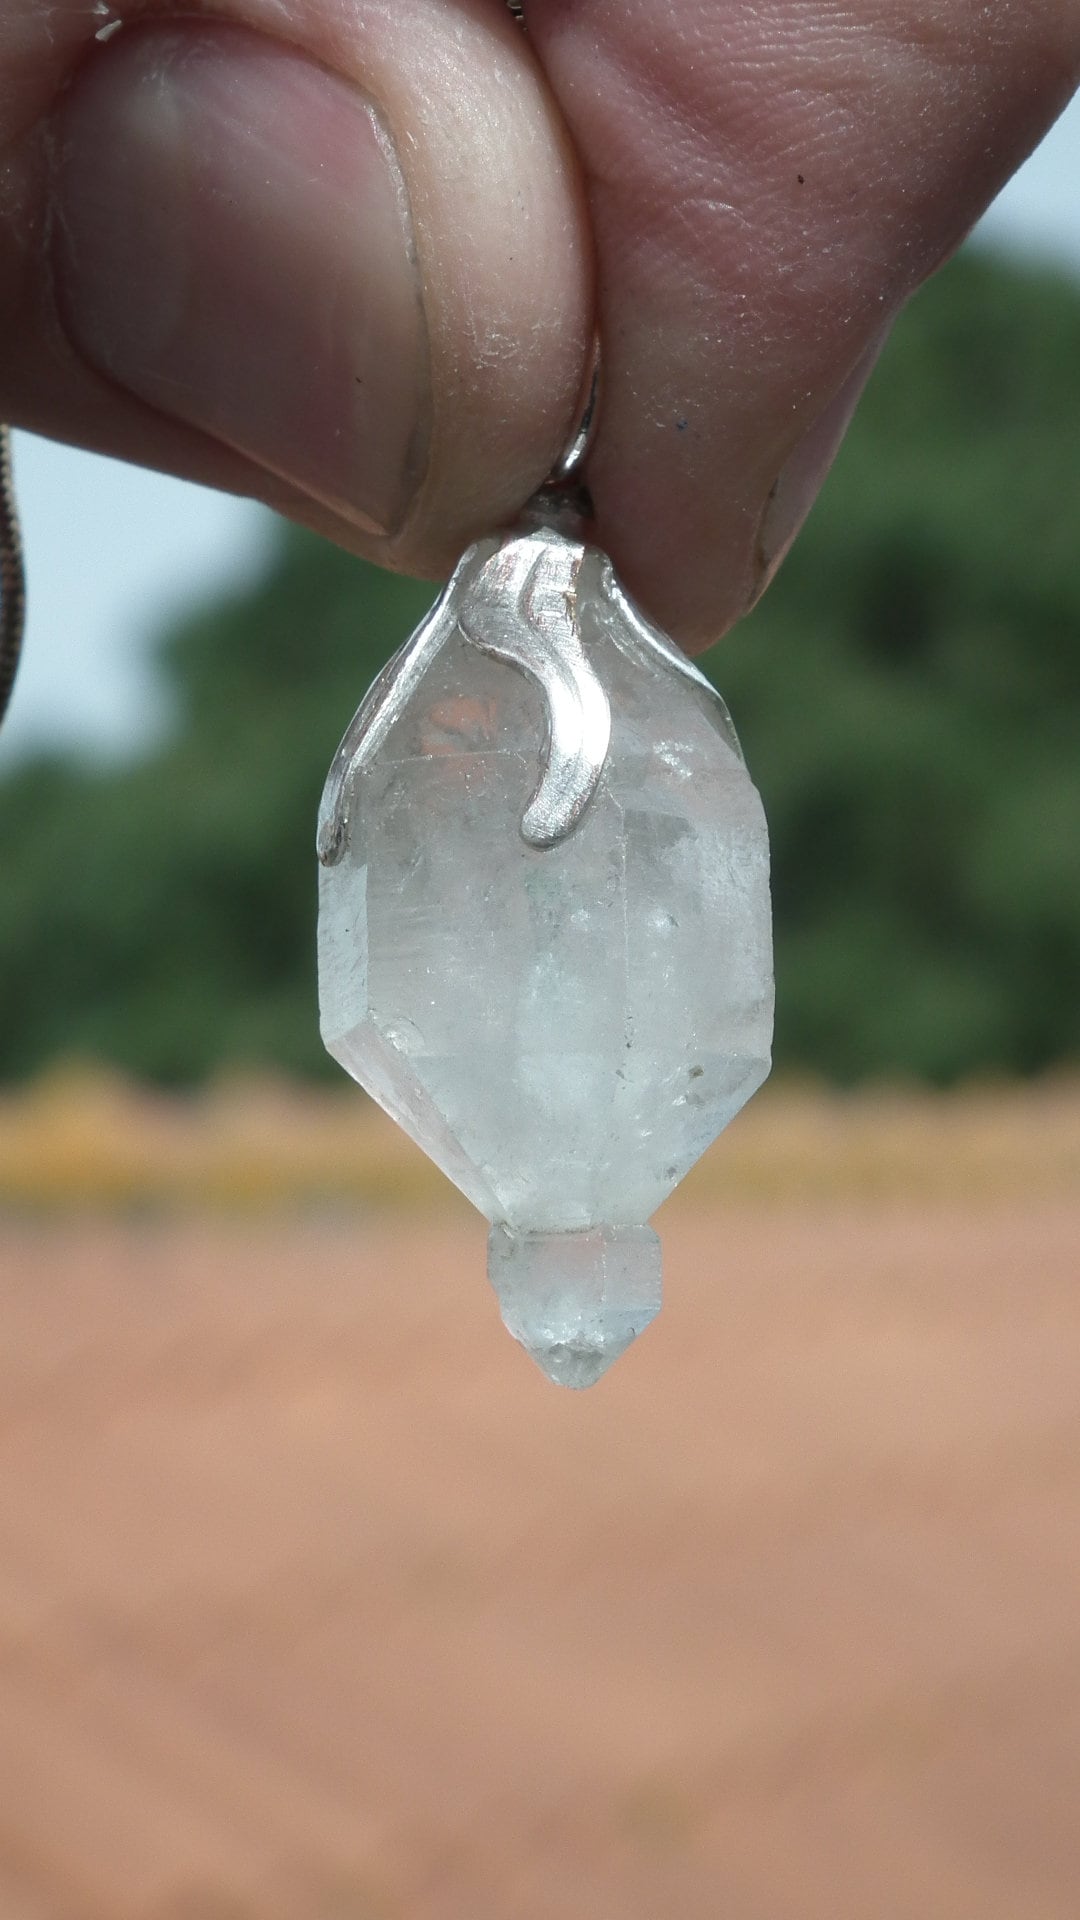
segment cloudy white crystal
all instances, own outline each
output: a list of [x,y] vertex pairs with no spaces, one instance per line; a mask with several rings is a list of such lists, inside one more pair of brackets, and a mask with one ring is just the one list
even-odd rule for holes
[[[545,767],[556,760],[542,682],[476,645],[476,583],[494,553],[506,572],[506,547],[491,541],[466,558],[447,596],[350,729],[327,788],[321,825],[320,996],[323,1039],[332,1054],[393,1115],[493,1223],[490,1269],[508,1326],[556,1381],[590,1385],[657,1311],[660,1261],[645,1222],[768,1073],[773,1007],[767,835],[763,812],[719,697],[628,605],[602,555],[548,533],[530,538],[555,553],[564,576],[571,547],[573,590],[564,597],[586,672],[607,694],[611,732],[601,775],[572,829],[550,845],[529,844],[520,828]],[[507,600],[506,624],[536,628],[521,597]]]

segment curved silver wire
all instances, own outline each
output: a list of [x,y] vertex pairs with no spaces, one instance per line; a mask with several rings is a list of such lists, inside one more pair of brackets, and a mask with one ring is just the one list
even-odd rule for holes
[[586,371],[586,377],[574,432],[543,486],[529,499],[519,516],[519,528],[551,529],[572,539],[587,541],[594,516],[593,504],[584,477],[584,467],[591,446],[596,424],[600,397],[601,361],[598,337],[594,337],[593,350]]
[[[599,395],[600,363],[599,336],[594,338],[592,357],[586,371],[576,427],[568,444],[538,493],[525,509],[526,517],[535,522],[555,524],[561,521],[586,520],[591,517],[591,504],[581,482],[581,476],[595,427]],[[505,0],[509,10],[522,29],[526,28],[523,0]]]
[[465,639],[483,653],[518,668],[540,689],[546,716],[546,737],[542,748],[539,781],[521,820],[521,834],[528,844],[537,848],[553,847],[570,833],[592,800],[608,757],[612,719],[607,695],[583,648],[577,609],[578,584],[585,548],[549,533],[539,532],[507,540],[480,572],[458,611],[458,626]]
[[598,337],[594,337],[592,356],[587,369],[577,428],[545,484],[546,489],[566,489],[579,484],[586,457],[590,449],[597,419],[600,387],[600,350]]
[[12,462],[10,428],[0,424],[0,722],[2,722],[10,701],[20,658],[25,627],[26,601],[25,568]]

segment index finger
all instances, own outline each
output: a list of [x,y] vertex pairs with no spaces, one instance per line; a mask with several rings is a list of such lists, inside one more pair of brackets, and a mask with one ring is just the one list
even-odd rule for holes
[[710,643],[752,603],[808,510],[890,322],[912,292],[950,252],[1067,101],[1080,71],[1080,9],[1061,0],[922,0],[856,0],[840,9],[829,0],[667,0],[526,0],[527,21],[582,157],[597,250],[604,381],[599,427],[588,470],[600,537],[629,586],[659,622],[691,649]]

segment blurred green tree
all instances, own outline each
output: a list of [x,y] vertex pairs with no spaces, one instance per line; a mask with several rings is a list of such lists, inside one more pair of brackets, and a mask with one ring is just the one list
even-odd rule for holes
[[1031,1073],[1080,1054],[1080,289],[1049,272],[1024,272],[968,251],[923,291],[902,317],[808,528],[760,608],[712,655],[769,811],[775,854],[779,1063],[807,1065],[842,1080],[900,1074],[942,1082],[975,1072]]
[[[1080,288],[1054,274],[1018,270],[969,251],[937,278],[903,315],[808,529],[759,609],[706,661],[731,703],[772,823],[778,949],[778,1067],[812,1069],[842,1080],[897,1074],[944,1082],[975,1071],[1032,1072],[1080,1053],[1080,336]],[[41,762],[14,771],[0,790],[1,1074],[21,1077],[60,1053],[99,1057],[163,1082],[193,1083],[223,1063],[268,1064],[301,1074],[336,1072],[321,1054],[315,1013],[313,820],[327,762],[364,686],[429,604],[431,588],[382,574],[307,535],[285,530],[275,563],[256,589],[190,620],[163,645],[160,664],[177,694],[177,728],[152,758],[110,771]]]

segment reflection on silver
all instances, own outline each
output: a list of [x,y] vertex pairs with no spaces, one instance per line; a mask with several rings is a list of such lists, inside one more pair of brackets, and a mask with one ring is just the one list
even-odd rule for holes
[[599,340],[594,336],[592,353],[586,376],[579,422],[575,432],[545,484],[546,489],[568,488],[579,483],[586,456],[590,449],[598,415],[601,366]]
[[739,753],[738,741],[723,701],[699,670],[640,613],[621,588],[606,557],[548,526],[488,537],[469,549],[434,607],[411,639],[379,674],[349,727],[330,768],[320,810],[317,845],[320,862],[331,867],[341,859],[347,846],[354,779],[402,714],[429,663],[457,630],[475,648],[518,669],[536,684],[544,702],[546,730],[538,745],[540,778],[520,824],[523,838],[537,848],[554,847],[572,831],[594,796],[607,759],[612,724],[608,698],[583,646],[578,591],[587,554],[601,564],[592,570],[602,627],[619,647],[645,661],[651,659],[686,678],[718,708],[730,745]]
[[539,847],[552,847],[572,830],[593,797],[604,766],[610,741],[611,719],[607,697],[583,650],[577,614],[577,583],[585,551],[579,544],[537,531],[509,541],[487,562],[460,612],[458,621],[465,638],[482,652],[515,666],[535,682],[544,697],[547,725],[540,780],[523,817],[520,830],[527,843]]

